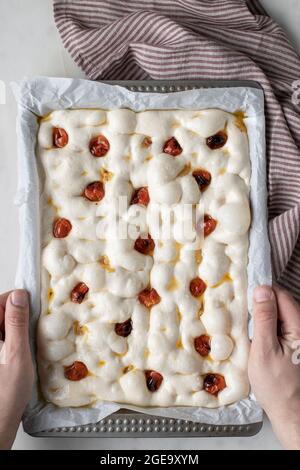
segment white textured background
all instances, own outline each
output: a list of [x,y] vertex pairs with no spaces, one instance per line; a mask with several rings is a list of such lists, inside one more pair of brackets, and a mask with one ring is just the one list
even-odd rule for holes
[[[52,0],[0,0],[0,79],[8,85],[9,81],[35,75],[62,76],[83,76],[62,47],[54,24],[52,12]],[[17,210],[13,204],[17,178],[16,172],[15,105],[11,92],[6,85],[6,104],[0,104],[0,212],[1,216],[0,231],[0,293],[13,287],[18,252],[18,229]],[[20,428],[14,447],[16,449],[143,449],[280,449],[280,445],[272,432],[270,425],[266,419],[263,429],[258,435],[251,438],[164,439],[71,439],[33,438],[27,435]],[[261,0],[261,2],[286,31],[300,54],[300,0]]]

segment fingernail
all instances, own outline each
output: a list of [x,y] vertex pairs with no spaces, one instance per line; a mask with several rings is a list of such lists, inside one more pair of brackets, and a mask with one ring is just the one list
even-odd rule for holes
[[16,290],[12,292],[11,297],[11,301],[14,306],[18,307],[23,308],[27,307],[28,303],[28,295],[26,291],[24,290]]
[[272,289],[267,287],[257,287],[254,292],[254,299],[257,303],[264,302],[268,301],[272,299],[274,295]]

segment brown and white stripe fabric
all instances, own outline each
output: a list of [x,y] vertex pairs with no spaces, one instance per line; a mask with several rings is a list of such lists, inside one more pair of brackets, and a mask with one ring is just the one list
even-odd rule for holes
[[64,45],[75,61],[84,71],[89,79],[248,79],[258,81],[264,88],[266,104],[269,207],[269,229],[272,251],[274,274],[278,282],[288,288],[300,299],[300,106],[292,103],[293,82],[300,79],[300,59],[280,27],[265,12],[258,0],[110,0],[54,0],[55,21]]

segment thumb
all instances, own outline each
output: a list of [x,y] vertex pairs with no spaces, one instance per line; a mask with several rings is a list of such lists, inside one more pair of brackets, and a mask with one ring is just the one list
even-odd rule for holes
[[5,338],[6,352],[9,356],[24,350],[29,344],[29,335],[28,331],[29,315],[29,301],[27,292],[24,290],[14,290],[9,296],[6,303],[5,314]]
[[275,294],[271,287],[267,286],[259,286],[254,290],[253,303],[254,336],[253,341],[261,347],[268,350],[272,349],[276,349],[279,345],[277,334],[277,322],[278,318],[277,313],[277,303]]

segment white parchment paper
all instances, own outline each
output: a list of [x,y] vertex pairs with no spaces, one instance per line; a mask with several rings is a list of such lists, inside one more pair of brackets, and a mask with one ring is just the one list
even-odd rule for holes
[[[250,316],[252,308],[252,290],[258,284],[271,284],[272,278],[271,272],[270,249],[267,232],[267,206],[264,101],[263,90],[250,87],[205,88],[173,93],[146,93],[129,91],[123,87],[78,79],[38,77],[33,79],[11,83],[18,105],[18,116],[17,121],[19,186],[16,201],[19,206],[21,231],[19,262],[15,287],[28,289],[31,296],[31,309],[30,332],[32,348],[35,353],[35,330],[40,311],[40,227],[39,198],[40,192],[35,153],[36,137],[38,128],[37,117],[58,109],[83,108],[129,108],[135,111],[150,109],[191,109],[218,108],[231,112],[242,110],[247,116],[246,122],[249,137],[251,164],[251,193],[252,223],[250,235],[248,274],[249,285],[248,292],[248,301]],[[32,433],[57,427],[82,425],[99,421],[124,406],[116,403],[102,402],[91,408],[59,408],[44,402],[39,390],[38,381],[36,381],[33,396],[26,410],[23,421],[25,432]],[[248,398],[232,405],[215,409],[188,407],[160,408],[142,408],[126,405],[127,409],[144,412],[148,414],[211,424],[247,424],[262,421],[262,412],[251,393]],[[251,317],[248,329],[251,337]]]

